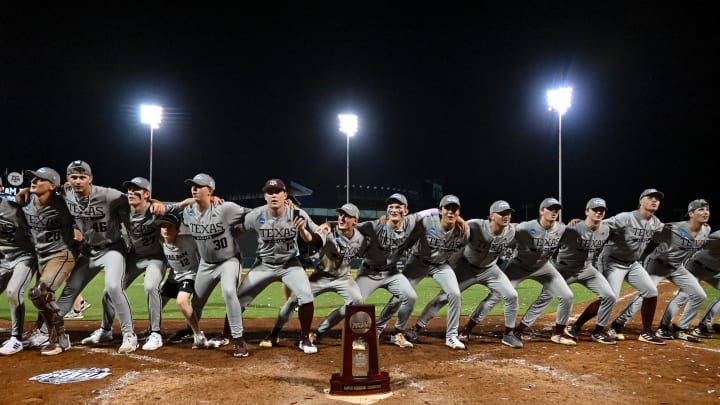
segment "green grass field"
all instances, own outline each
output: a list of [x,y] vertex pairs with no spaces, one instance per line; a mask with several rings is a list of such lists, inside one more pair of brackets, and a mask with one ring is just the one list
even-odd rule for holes
[[[244,313],[244,318],[275,318],[284,301],[281,284],[277,281],[264,290],[250,305]],[[83,292],[83,297],[93,305],[84,314],[86,320],[100,320],[102,310],[101,297],[104,285],[104,276],[100,274],[92,280]],[[127,290],[135,319],[148,319],[141,276]],[[486,297],[489,290],[482,285],[475,285],[463,292],[462,299],[462,316],[469,316],[479,302]],[[426,278],[416,288],[418,299],[413,315],[420,315],[425,305],[441,290],[434,280]],[[526,280],[517,286],[521,316],[540,292],[540,284],[532,280]],[[315,316],[324,316],[342,304],[340,297],[333,293],[325,293],[315,299]],[[203,312],[203,318],[224,318],[225,308],[219,288],[216,287]],[[378,315],[391,296],[384,288],[374,292],[369,298],[367,304],[375,305]],[[575,303],[581,303],[595,299],[594,294],[578,283],[570,286],[575,295]],[[182,315],[177,309],[173,300],[167,304],[163,314],[164,319],[183,319]],[[26,319],[35,319],[38,314],[26,294]],[[4,298],[0,303],[0,319],[10,319],[8,302]],[[711,299],[720,295],[714,288],[706,286],[706,291]],[[502,315],[503,307],[502,302],[492,311],[490,315]],[[555,312],[557,305],[556,299],[546,311]],[[446,307],[439,313],[443,317],[446,313]]]

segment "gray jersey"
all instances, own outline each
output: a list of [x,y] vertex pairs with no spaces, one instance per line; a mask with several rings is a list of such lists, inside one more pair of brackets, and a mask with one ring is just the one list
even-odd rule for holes
[[658,245],[649,256],[650,259],[656,259],[664,262],[673,268],[677,268],[683,264],[687,258],[691,256],[697,251],[701,249],[706,242],[710,233],[710,226],[702,226],[697,235],[693,236],[688,224],[686,221],[667,224],[657,238],[659,243]]
[[65,202],[78,228],[82,233],[85,241],[92,249],[102,249],[121,242],[121,224],[129,214],[129,207],[126,194],[115,189],[93,185],[92,184],[90,194],[85,197],[78,196],[73,189],[68,189],[64,194]]
[[711,233],[707,238],[707,240],[702,249],[697,252],[692,258],[702,264],[709,269],[715,269],[716,272],[720,272],[720,230]]
[[609,235],[609,226],[603,223],[595,230],[592,229],[583,221],[567,227],[561,240],[561,244],[556,261],[564,267],[571,267],[579,270],[592,265],[594,260],[607,242]]
[[323,247],[319,250],[320,257],[324,256],[337,264],[333,269],[321,269],[325,272],[336,277],[342,277],[350,273],[350,263],[352,259],[363,256],[366,247],[365,238],[360,232],[354,231],[352,236],[349,238],[345,236],[336,228],[335,230],[322,232],[320,236],[323,242]]
[[245,216],[250,210],[232,202],[226,202],[216,206],[212,204],[202,212],[197,209],[197,205],[195,202],[183,210],[183,220],[197,244],[200,256],[205,262],[214,264],[223,262],[237,255],[237,247],[231,229],[236,225],[241,224]]
[[[158,259],[163,260],[162,238],[160,235],[160,226],[155,223],[158,217],[150,212],[151,203],[147,203],[143,212],[134,213],[130,212],[128,226],[129,252],[140,258]],[[179,210],[176,204],[165,205],[165,213],[176,212]]]
[[458,228],[454,226],[449,230],[445,230],[441,223],[441,217],[438,215],[433,215],[422,218],[420,224],[425,233],[412,247],[411,254],[424,261],[429,264],[438,265],[447,263],[454,254],[461,250],[468,241],[469,235],[469,230],[463,234]]
[[0,257],[4,258],[4,261],[9,262],[21,255],[30,252],[34,252],[32,237],[24,215],[20,206],[15,203],[5,199],[0,198]]
[[[256,255],[263,263],[272,265],[285,263],[297,256],[299,251],[297,242],[298,232],[293,223],[293,210],[286,207],[283,212],[279,217],[273,217],[270,212],[268,206],[265,205],[254,209],[245,217],[243,230],[256,232],[258,242]],[[315,231],[316,225],[304,210],[298,209],[299,213],[306,221],[306,226],[311,232]]]
[[515,227],[507,225],[499,235],[495,235],[492,230],[490,221],[486,219],[474,219],[467,222],[470,233],[469,241],[463,251],[463,255],[468,261],[472,265],[479,268],[487,268],[495,264],[500,256],[505,252],[514,241],[516,233]]
[[422,217],[417,213],[408,215],[404,218],[400,226],[396,229],[391,228],[387,223],[383,224],[378,220],[368,221],[360,223],[356,227],[369,241],[368,247],[365,254],[364,263],[369,266],[386,270],[393,270],[407,248],[409,248],[409,241],[419,237],[423,229],[416,226]]
[[177,235],[177,237],[174,244],[162,243],[162,249],[169,265],[173,271],[174,277],[176,281],[190,280],[194,280],[197,273],[200,256],[199,256],[197,244],[192,236],[188,234]]
[[650,219],[645,219],[640,213],[638,209],[633,211],[620,213],[603,221],[610,228],[610,236],[607,244],[602,254],[610,257],[616,260],[627,262],[631,262],[639,260],[644,252],[649,243],[663,228],[663,224],[658,218],[653,215]]
[[517,250],[513,259],[527,268],[534,269],[538,269],[544,265],[559,248],[560,241],[567,226],[557,220],[551,228],[547,230],[541,225],[539,220],[524,221],[516,226],[516,238]]
[[40,259],[40,265],[44,264],[52,254],[66,250],[74,251],[75,246],[74,237],[74,221],[68,209],[66,204],[61,197],[54,195],[46,206],[37,206],[37,197],[33,194],[29,204],[23,208],[24,214],[31,231],[35,246],[35,250]]

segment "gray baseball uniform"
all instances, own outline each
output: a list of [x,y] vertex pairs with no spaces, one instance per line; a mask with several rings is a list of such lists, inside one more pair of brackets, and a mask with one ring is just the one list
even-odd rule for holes
[[[702,226],[700,231],[694,237],[687,221],[668,223],[656,239],[659,244],[645,259],[645,268],[656,286],[663,278],[667,278],[681,290],[689,298],[689,302],[676,326],[686,331],[708,297],[695,276],[686,269],[683,263],[704,245],[710,233],[710,226]],[[624,324],[640,310],[643,300],[641,295],[637,295],[623,310],[617,318],[617,323]],[[673,315],[666,310],[660,323],[664,327],[668,327],[672,321]]]
[[[628,283],[638,290],[639,295],[646,298],[657,297],[657,287],[639,261],[644,251],[652,239],[657,237],[663,228],[663,223],[654,215],[649,219],[645,219],[637,209],[631,212],[624,212],[604,220],[604,224],[608,225],[610,232],[610,236],[607,244],[600,255],[597,262],[598,269],[604,274],[615,294],[619,296],[623,281],[627,278]],[[613,322],[619,326],[623,326],[622,322]]]
[[[499,235],[495,235],[491,228],[489,219],[474,219],[467,222],[469,230],[469,241],[462,252],[462,257],[455,263],[454,267],[460,291],[461,292],[476,284],[482,284],[495,291],[505,300],[505,323],[507,328],[514,328],[518,310],[518,296],[517,292],[507,277],[497,265],[498,257],[514,242],[516,230],[513,226],[506,226]],[[449,302],[449,297],[445,292],[441,292],[427,304],[417,323],[424,327],[438,313],[441,308]],[[477,323],[482,320],[479,307],[472,314],[471,319]]]
[[62,316],[72,309],[75,299],[90,281],[104,268],[105,274],[105,287],[104,294],[108,294],[115,307],[123,334],[134,333],[134,328],[130,304],[123,288],[123,281],[125,274],[125,258],[126,248],[121,235],[121,224],[129,215],[129,207],[126,195],[116,189],[92,185],[89,195],[84,197],[77,195],[73,189],[69,189],[64,192],[65,201],[76,225],[84,237],[84,244],[74,270],[68,279],[58,302]]
[[13,202],[0,197],[0,292],[7,290],[7,294],[10,308],[11,324],[11,335],[22,340],[25,309],[24,302],[25,291],[37,269],[37,260],[33,246],[31,233],[21,208]]
[[[542,284],[543,288],[540,296],[547,294],[558,298],[559,302],[556,317],[556,325],[566,325],[572,308],[573,300],[573,294],[562,276],[549,260],[558,249],[560,245],[560,241],[567,227],[560,222],[555,222],[550,229],[545,229],[538,219],[519,223],[516,228],[516,254],[508,264],[505,272],[514,288],[525,279],[532,279]],[[497,292],[492,291],[473,313],[473,319],[483,319],[502,298]],[[526,326],[531,326],[536,317],[532,314],[526,318],[524,317],[522,323]]]
[[[365,237],[356,230],[350,238],[345,237],[337,228],[330,231],[325,230],[320,235],[323,245],[319,252],[321,259],[316,267],[315,273],[310,277],[310,288],[314,297],[326,292],[336,292],[343,300],[343,304],[324,319],[317,328],[317,333],[321,334],[326,332],[345,318],[345,305],[359,304],[363,302],[361,293],[357,284],[350,274],[350,263],[352,259],[363,256],[365,246]],[[275,323],[275,327],[281,329],[289,320],[292,316],[294,308],[298,305],[298,298],[293,294],[284,304]],[[331,262],[333,266],[325,267],[323,262]]]
[[183,221],[196,242],[201,259],[195,281],[195,293],[192,302],[193,310],[200,321],[203,309],[216,285],[220,283],[231,332],[233,338],[242,337],[242,311],[237,294],[237,288],[240,278],[241,266],[237,256],[237,248],[232,231],[233,227],[242,223],[245,216],[251,210],[231,202],[226,202],[216,206],[212,204],[203,211],[199,210],[195,202],[183,210]]
[[[717,290],[720,290],[720,229],[708,235],[705,245],[686,262],[686,267],[698,280],[706,282]],[[710,329],[713,320],[720,314],[720,298],[716,298],[707,307],[700,320],[699,325],[704,325]],[[673,318],[680,308],[688,299],[688,295],[681,290],[669,303],[662,320]]]
[[[585,286],[601,300],[598,314],[597,325],[604,328],[608,325],[611,313],[617,300],[616,295],[603,275],[594,267],[593,262],[606,243],[609,236],[609,229],[607,225],[602,223],[594,231],[584,221],[567,227],[560,242],[561,246],[554,264],[568,284],[579,283]],[[544,311],[553,299],[549,291],[544,291],[530,307],[523,317],[522,322],[527,325],[531,325]]]
[[162,243],[163,251],[169,266],[172,270],[176,282],[181,282],[185,280],[195,280],[200,260],[197,245],[192,236],[188,234],[178,234],[174,244]]
[[[424,230],[424,235],[416,242],[410,250],[410,257],[404,268],[403,273],[413,288],[424,278],[429,275],[438,283],[447,298],[448,306],[448,314],[446,320],[446,337],[449,338],[458,335],[458,328],[461,310],[461,291],[455,274],[449,263],[452,256],[462,249],[468,241],[470,231],[463,233],[454,226],[448,230],[443,228],[440,215],[433,215],[422,218],[418,228]],[[383,309],[377,321],[378,325],[386,325],[401,305],[401,300],[393,295]]]

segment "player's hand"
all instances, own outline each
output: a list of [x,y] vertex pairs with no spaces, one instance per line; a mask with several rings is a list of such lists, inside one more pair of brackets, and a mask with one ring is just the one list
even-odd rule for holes
[[224,203],[224,199],[221,198],[217,196],[211,196],[211,202],[214,207],[215,207]]
[[22,188],[15,196],[15,201],[18,205],[23,206],[27,205],[30,201],[30,192],[29,188]]
[[151,213],[157,216],[160,216],[165,214],[165,205],[158,200],[152,199],[151,198],[151,202],[150,211]]
[[389,218],[387,214],[385,214],[378,218],[380,224],[383,225],[385,225],[388,221]]
[[468,227],[467,223],[462,217],[458,216],[457,219],[455,226],[463,235],[467,233],[468,231]]
[[289,208],[292,209],[296,209],[297,207],[293,201],[289,198],[288,197],[285,201],[285,205]]
[[574,218],[568,222],[568,225],[573,226],[582,221],[582,220],[578,218]]
[[332,230],[332,220],[331,222],[327,222],[319,225],[315,228],[315,232],[319,234],[321,234],[324,232],[331,232]]
[[79,243],[83,241],[83,235],[81,231],[79,229],[75,228],[74,231],[74,241]]

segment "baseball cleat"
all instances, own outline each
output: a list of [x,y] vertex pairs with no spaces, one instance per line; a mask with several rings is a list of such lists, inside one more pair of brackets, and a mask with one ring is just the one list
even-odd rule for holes
[[614,345],[617,344],[617,341],[609,336],[606,332],[602,331],[598,331],[600,332],[596,332],[592,333],[591,337],[594,342],[610,345]]
[[247,357],[249,354],[246,343],[242,337],[238,338],[233,338],[234,344],[234,349],[233,356],[236,357]]
[[405,339],[410,342],[414,342],[418,341],[418,330],[414,327],[404,332]]
[[515,348],[521,348],[525,347],[521,340],[518,336],[511,332],[511,333],[507,334],[503,334],[502,343],[503,344],[510,347]]
[[691,334],[696,337],[706,339],[711,339],[712,335],[710,334],[706,325],[699,325],[699,326],[691,330],[690,333]]
[[[277,336],[272,336],[272,334],[271,334],[267,336],[259,343],[259,347],[264,348],[270,348],[275,347],[279,345],[279,337]],[[311,335],[313,334],[312,332]]]
[[657,337],[655,333],[651,332],[643,332],[639,335],[638,340],[644,342],[659,345],[665,345],[666,343],[664,339]]
[[560,344],[568,346],[574,346],[578,344],[571,338],[570,337],[563,334],[556,334],[551,336],[551,341],[554,343]]
[[470,335],[464,331],[461,331],[458,336],[458,339],[462,342],[468,342],[470,339]]
[[83,313],[81,311],[77,311],[73,309],[74,310],[69,311],[63,318],[65,320],[76,320],[83,319],[84,317]]
[[38,329],[26,333],[23,337],[23,344],[25,348],[31,348],[40,347],[47,343],[49,339],[47,334]]
[[58,344],[63,352],[67,351],[71,348],[71,344],[69,335],[67,333],[63,333],[63,334],[58,335]]
[[151,334],[152,332],[149,327],[142,331],[135,334],[137,335],[138,341],[146,341]]
[[138,346],[137,336],[132,332],[128,332],[123,334],[123,341],[121,345],[118,350],[118,353],[130,353],[136,350]]
[[63,352],[62,348],[57,344],[51,342],[46,345],[42,348],[40,354],[46,356],[55,355],[59,354]]
[[390,341],[391,343],[403,348],[413,348],[413,344],[412,343],[407,341],[404,335],[401,331],[392,335]]
[[207,339],[205,336],[203,331],[201,331],[196,335],[194,335],[192,349],[202,349],[209,348]]
[[447,337],[445,344],[445,345],[451,349],[456,350],[465,350],[466,346],[459,340],[457,336],[452,336],[448,338]]
[[608,336],[615,340],[622,341],[620,340],[625,340],[625,336],[621,333],[619,327],[617,330],[615,326],[613,326],[607,331]]
[[299,350],[301,350],[306,354],[313,354],[317,353],[317,347],[311,343],[308,339],[304,339],[306,340],[301,340],[298,342],[298,346]]
[[168,338],[168,342],[176,344],[177,343],[181,343],[186,340],[192,339],[193,338],[193,334],[192,329],[188,328],[186,328],[178,331],[173,334]]
[[713,323],[711,326],[711,327],[715,333],[720,333],[720,323]]
[[575,325],[567,325],[565,329],[566,334],[571,338],[576,341],[578,340],[578,335],[580,331],[580,328]]
[[146,351],[151,351],[156,350],[163,346],[162,336],[158,333],[154,332],[148,336],[146,343],[141,348]]
[[101,328],[95,330],[91,335],[81,340],[81,344],[84,345],[93,344],[97,344],[103,342],[108,342],[113,340],[112,330],[105,330]]
[[661,326],[656,330],[655,335],[657,337],[666,340],[672,340],[673,338],[673,334],[668,327]]
[[12,335],[10,339],[6,340],[0,348],[0,355],[10,355],[15,354],[23,350],[23,343],[14,336]]
[[212,338],[208,340],[208,348],[219,348],[223,346],[227,345],[230,343],[230,339],[227,337],[220,335]]
[[685,329],[676,329],[673,335],[676,339],[688,341],[688,342],[699,343],[700,339],[699,338],[688,333],[689,332]]

